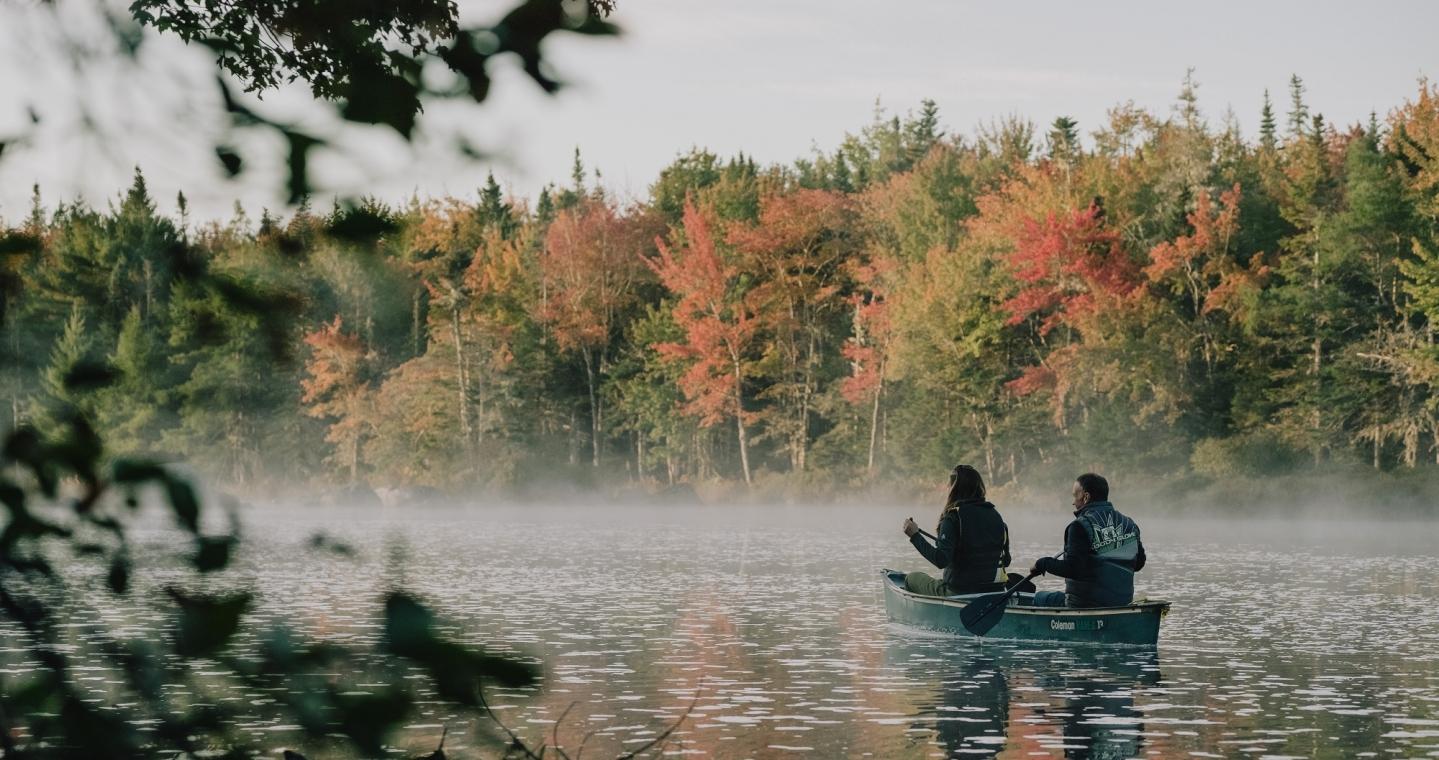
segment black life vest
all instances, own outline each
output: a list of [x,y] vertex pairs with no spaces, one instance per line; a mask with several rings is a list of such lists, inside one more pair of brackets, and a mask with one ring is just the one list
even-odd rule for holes
[[952,593],[980,593],[1003,590],[1007,579],[1008,549],[1007,527],[993,504],[986,501],[974,500],[962,502],[956,508],[945,513],[944,519],[954,519],[955,525],[951,535],[958,535],[958,540],[954,542],[954,553],[944,573],[944,581]]

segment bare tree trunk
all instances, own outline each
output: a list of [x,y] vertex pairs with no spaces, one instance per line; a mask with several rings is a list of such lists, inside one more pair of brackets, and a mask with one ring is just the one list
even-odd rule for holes
[[986,476],[992,485],[995,481],[995,474],[993,432],[993,426],[992,421],[987,415],[985,419],[984,430],[985,430],[983,443],[986,463]]
[[575,410],[571,408],[570,413],[568,459],[570,465],[576,465],[578,460],[577,418]]
[[421,308],[422,289],[416,288],[412,301],[412,350],[414,356],[421,356],[425,350]]
[[[1322,462],[1322,441],[1321,436],[1322,412],[1319,402],[1321,388],[1322,350],[1322,337],[1319,333],[1319,320],[1314,318],[1315,334],[1313,339],[1312,374],[1315,382],[1314,391],[1313,432],[1314,436],[1313,453],[1314,463],[1316,467]],[[1317,303],[1321,284],[1320,273],[1320,250],[1317,244],[1313,248],[1313,270],[1311,285]]]
[[462,440],[465,451],[471,451],[472,437],[468,392],[468,381],[465,363],[459,323],[460,315],[458,305],[451,307],[451,332],[456,354],[456,363],[458,392],[457,396]]
[[870,417],[871,427],[868,445],[867,470],[868,475],[872,477],[875,471],[875,459],[876,447],[878,439],[879,423],[882,399],[884,389],[883,380],[883,364],[881,364],[880,378],[876,387]]
[[1319,403],[1319,398],[1322,385],[1320,375],[1322,364],[1322,340],[1317,334],[1313,341],[1312,374],[1314,378],[1314,407],[1312,415],[1312,423],[1314,439],[1313,444],[1313,459],[1316,467],[1321,464],[1323,447],[1321,430],[1322,424],[1322,409]]
[[593,363],[593,352],[586,346],[582,351],[586,374],[590,408],[592,464],[594,468],[600,467],[600,412],[596,389],[596,381]]
[[358,478],[358,465],[359,437],[357,433],[350,442],[349,461],[349,485],[354,486]]
[[737,427],[739,450],[744,478],[747,485],[752,485],[752,478],[748,454],[746,429],[743,418],[744,414],[741,367],[738,355],[731,349],[735,378],[736,421]]

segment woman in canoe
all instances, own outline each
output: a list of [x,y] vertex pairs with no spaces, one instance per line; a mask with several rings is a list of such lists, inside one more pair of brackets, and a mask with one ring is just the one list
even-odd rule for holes
[[1011,561],[1007,527],[995,506],[986,500],[986,489],[980,473],[970,465],[958,465],[950,472],[950,489],[936,529],[936,544],[932,546],[912,519],[906,519],[903,530],[917,550],[937,568],[943,570],[942,580],[921,572],[907,573],[904,586],[911,592],[931,596],[947,596],[1005,590],[1008,577],[1007,568]]

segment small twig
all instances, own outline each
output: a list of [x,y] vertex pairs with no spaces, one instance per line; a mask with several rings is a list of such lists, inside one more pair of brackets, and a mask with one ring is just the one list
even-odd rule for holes
[[557,754],[564,760],[570,760],[567,754],[564,752],[558,739],[558,731],[561,724],[570,711],[574,708],[577,702],[573,700],[560,715],[556,720],[552,728],[552,743]]
[[[8,718],[3,708],[3,704],[0,704],[0,749],[3,749],[5,757],[12,757],[15,753],[15,744],[12,736]],[[3,692],[3,680],[0,680],[0,692]]]
[[699,694],[697,693],[691,703],[681,715],[669,728],[649,742],[629,753],[619,756],[616,760],[634,760],[639,754],[644,752],[667,739],[673,732],[679,728],[697,705]]
[[583,751],[586,744],[590,738],[600,731],[600,729],[594,729],[589,732],[583,737],[574,760],[581,760]]
[[526,745],[524,741],[504,724],[492,710],[484,696],[482,687],[477,685],[476,692],[481,707],[489,718],[510,738],[511,743],[502,758],[507,758],[514,750],[519,750],[523,756],[531,760],[543,760],[542,755],[538,755]]

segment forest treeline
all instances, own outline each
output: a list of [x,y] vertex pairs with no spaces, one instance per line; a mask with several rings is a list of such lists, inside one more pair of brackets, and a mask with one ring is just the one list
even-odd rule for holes
[[[31,214],[3,222],[4,239],[37,241],[38,254],[0,245],[5,299],[0,425],[54,429],[69,409],[93,419],[113,451],[188,460],[228,485],[248,490],[299,484],[427,486],[451,492],[565,482],[598,484],[770,483],[821,494],[877,483],[930,482],[965,460],[999,486],[1094,467],[1122,476],[1210,481],[1338,468],[1419,469],[1439,466],[1439,348],[1439,88],[1422,81],[1412,99],[1359,125],[1335,125],[1308,109],[1299,78],[1291,80],[1287,108],[1264,101],[1257,139],[1246,139],[1232,116],[1211,123],[1188,79],[1169,114],[1120,105],[1082,138],[1080,124],[1062,116],[1044,129],[1017,117],[999,118],[966,135],[945,133],[932,101],[901,117],[883,114],[837,147],[782,166],[695,149],[665,167],[642,200],[622,203],[576,160],[573,177],[530,202],[507,197],[492,176],[474,196],[317,209],[201,222],[159,213],[138,169],[132,188],[103,211],[75,201],[47,208],[38,187]],[[265,315],[220,296],[224,282],[269,294]],[[113,366],[116,380],[87,390],[76,367]],[[177,274],[187,267],[215,274],[203,286]]]

